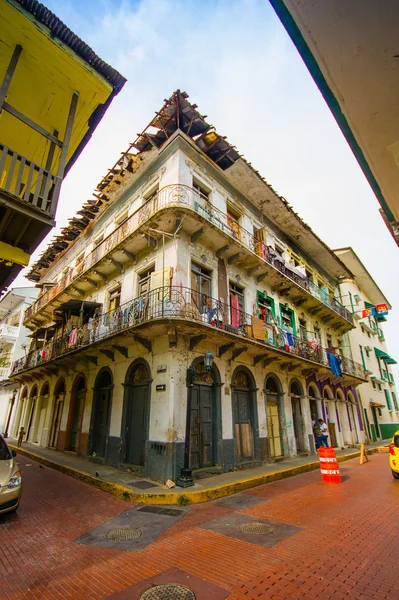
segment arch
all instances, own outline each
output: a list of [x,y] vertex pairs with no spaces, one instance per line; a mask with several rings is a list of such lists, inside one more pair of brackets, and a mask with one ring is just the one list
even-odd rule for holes
[[111,370],[107,367],[103,367],[97,374],[94,385],[89,444],[90,452],[93,456],[106,458],[111,413],[113,386],[113,375]]
[[28,395],[28,388],[29,387],[25,386],[22,391],[21,394],[21,399],[25,399]]
[[336,392],[336,397],[338,401],[342,402],[346,401],[345,400],[344,392],[341,389],[337,389]]
[[303,396],[303,389],[302,385],[297,379],[293,379],[290,383],[290,391],[291,395],[298,396]]
[[332,391],[330,387],[331,386],[326,385],[323,389],[323,399],[328,400],[333,400],[334,398]]
[[65,379],[62,377],[57,380],[57,381],[54,388],[54,395],[56,396],[61,393],[65,393]]
[[135,465],[144,466],[145,458],[146,445],[149,433],[150,400],[151,394],[151,370],[148,363],[145,359],[139,358],[132,362],[126,372],[124,387],[124,395],[122,419],[123,462]]
[[318,388],[314,383],[310,383],[308,387],[308,396],[313,399],[320,399],[320,393]]
[[255,459],[259,454],[258,445],[259,447],[258,421],[255,380],[251,371],[246,366],[239,366],[233,372],[231,381],[232,395],[233,430],[235,445],[235,462],[241,462]]
[[267,424],[268,436],[269,454],[272,459],[284,456],[285,452],[284,448],[288,449],[288,441],[286,438],[286,433],[284,419],[283,387],[281,381],[278,376],[273,373],[266,374],[264,385],[264,390],[266,405]]
[[35,385],[33,385],[29,394],[29,398],[32,398],[37,397],[38,393],[38,387],[36,383]]
[[265,377],[265,383],[264,388],[266,393],[272,395],[282,395],[283,391],[283,388],[280,380],[277,376],[273,374],[270,374]]
[[[210,372],[205,369],[203,356],[199,356],[192,361],[190,368],[192,375],[192,385],[187,385],[187,410],[191,413],[186,415],[186,438],[190,436],[190,464],[192,469],[210,467],[221,463],[220,442],[222,438],[220,383],[220,372],[214,361]],[[189,433],[187,429],[187,421],[190,425]]]
[[40,392],[40,396],[44,396],[49,395],[50,390],[49,386],[49,382],[45,381],[47,382],[44,382],[41,388]]
[[72,385],[67,424],[65,440],[65,448],[71,451],[77,451],[79,446],[79,440],[83,415],[86,391],[86,378],[84,374],[78,373],[75,377]]

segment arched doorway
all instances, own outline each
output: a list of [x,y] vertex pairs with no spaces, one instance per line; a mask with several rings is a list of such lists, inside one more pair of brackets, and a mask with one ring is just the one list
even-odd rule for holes
[[124,387],[124,401],[122,427],[124,446],[124,455],[123,459],[125,463],[143,466],[145,461],[145,448],[148,437],[150,405],[151,375],[149,364],[145,361],[141,359],[134,361],[130,366],[127,372]]
[[38,386],[34,385],[30,393],[29,398],[25,419],[26,425],[26,440],[31,442],[30,438],[32,431],[33,418],[34,416],[38,393]]
[[337,447],[338,445],[337,439],[336,420],[336,411],[335,404],[332,392],[330,388],[326,386],[323,391],[323,396],[325,411],[326,415],[325,420],[328,426],[329,434],[329,442],[332,447]]
[[196,469],[214,466],[217,462],[218,451],[217,444],[217,439],[221,437],[221,428],[218,436],[218,423],[220,420],[220,413],[217,407],[217,400],[220,387],[218,384],[220,380],[219,372],[215,364],[213,364],[211,371],[207,372],[204,365],[203,357],[195,360],[192,365],[193,371],[193,386],[191,390],[190,438],[190,464],[192,469]]
[[112,401],[113,381],[113,377],[111,371],[105,366],[98,374],[96,378],[94,387],[93,404],[91,420],[91,439],[90,448],[92,456],[105,457],[108,437]]
[[233,429],[235,444],[235,461],[238,462],[255,459],[255,432],[257,423],[256,402],[255,396],[256,392],[253,376],[249,370],[242,367],[238,367],[233,374],[231,388],[232,386],[233,420]]
[[60,427],[64,403],[65,393],[65,383],[64,379],[59,379],[54,389],[54,406],[51,426],[50,433],[50,437],[49,446],[53,448],[57,446],[58,435]]
[[351,446],[352,444],[351,430],[349,422],[349,414],[347,410],[345,399],[344,395],[342,390],[338,389],[336,392],[336,403],[338,413],[339,423],[339,428],[341,432],[342,438],[342,445],[347,446]]
[[80,430],[81,426],[86,390],[86,381],[83,374],[79,374],[75,379],[72,387],[66,436],[66,442],[65,449],[76,452],[78,448]]
[[304,432],[304,424],[302,410],[301,399],[303,396],[303,390],[301,385],[297,380],[293,380],[290,385],[290,392],[292,411],[294,432],[296,443],[297,452],[304,452],[306,448],[305,449]]
[[283,449],[281,425],[282,411],[281,405],[282,391],[281,383],[279,382],[278,378],[273,375],[269,375],[265,381],[265,392],[266,402],[267,422],[269,446],[270,458],[278,458],[284,455]]

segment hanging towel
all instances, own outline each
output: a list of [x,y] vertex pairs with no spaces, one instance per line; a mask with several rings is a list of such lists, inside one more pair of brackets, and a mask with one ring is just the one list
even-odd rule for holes
[[342,374],[341,368],[340,364],[335,355],[329,352],[326,352],[331,371],[336,376],[341,376]]
[[231,325],[234,327],[238,328],[240,325],[240,313],[238,296],[237,296],[233,294],[230,295],[231,317]]

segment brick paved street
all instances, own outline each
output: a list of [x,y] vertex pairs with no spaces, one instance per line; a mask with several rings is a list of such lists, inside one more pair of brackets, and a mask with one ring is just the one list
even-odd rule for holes
[[[150,582],[137,586],[142,581],[153,578],[155,583],[185,577],[186,585],[197,591],[197,599],[227,598],[237,600],[304,598],[315,599],[371,598],[397,600],[399,596],[398,547],[399,521],[399,483],[392,480],[386,455],[374,455],[368,464],[360,467],[358,458],[341,465],[344,482],[340,485],[323,486],[318,471],[262,486],[236,496],[210,503],[183,508],[177,517],[138,511],[136,507],[48,468],[40,470],[38,464],[23,457],[19,458],[24,477],[24,495],[18,514],[0,517],[0,597],[6,599],[62,599],[139,598],[143,589],[148,589]],[[151,536],[160,527],[170,526],[157,539],[142,549],[134,552],[134,540],[128,544],[129,551],[102,544],[108,521],[128,524],[130,517],[143,525],[143,535]],[[257,527],[273,527],[270,533],[253,533]],[[251,528],[250,533],[242,532],[248,522]],[[124,595],[115,593],[128,588]],[[100,528],[86,537],[88,531]]]

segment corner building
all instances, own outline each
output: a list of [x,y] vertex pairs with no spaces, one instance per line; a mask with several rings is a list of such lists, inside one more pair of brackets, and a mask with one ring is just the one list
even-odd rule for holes
[[[41,295],[25,314],[25,325],[34,332],[29,353],[13,365],[13,378],[23,384],[19,402],[23,405],[36,398],[32,443],[75,452],[110,465],[131,468],[157,480],[176,479],[183,464],[187,414],[187,368],[194,367],[190,423],[190,454],[193,473],[220,472],[315,451],[311,414],[323,417],[328,423],[333,444],[340,447],[361,442],[364,432],[355,388],[367,379],[364,368],[345,354],[344,335],[354,327],[353,315],[340,303],[338,278],[352,276],[349,270],[238,152],[206,122],[185,94],[177,90],[99,184],[93,200],[88,201],[59,238],[51,244],[32,268],[29,277],[41,287]],[[210,350],[214,357],[211,372],[204,369],[204,354]],[[331,369],[329,359],[335,363],[335,375]]]

